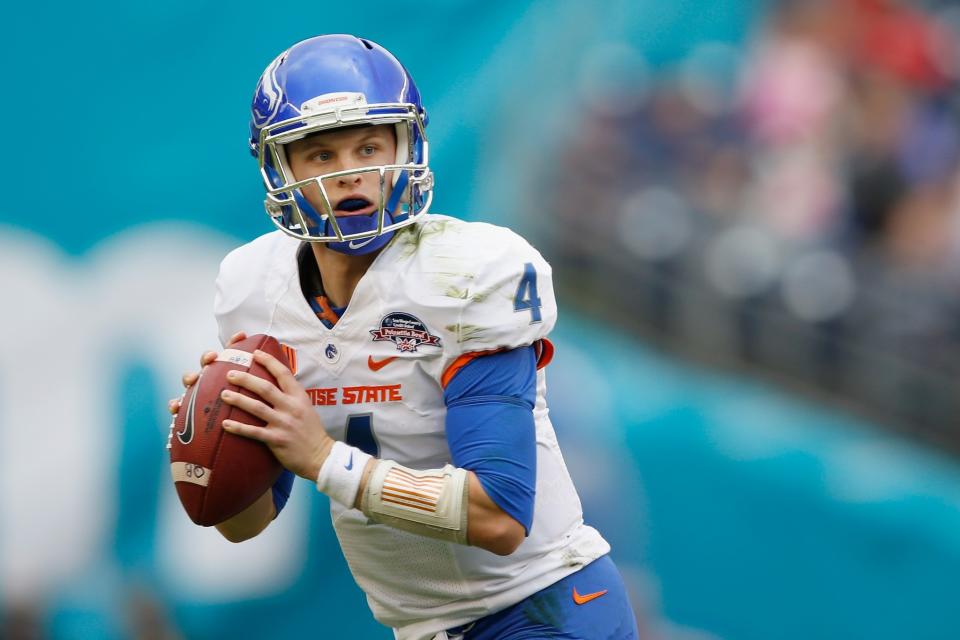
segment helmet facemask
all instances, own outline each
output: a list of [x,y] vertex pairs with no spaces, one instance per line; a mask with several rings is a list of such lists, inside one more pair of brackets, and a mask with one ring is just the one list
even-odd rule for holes
[[[428,147],[423,116],[415,105],[407,103],[366,104],[361,94],[332,94],[312,99],[300,107],[301,115],[261,128],[259,137],[257,155],[262,178],[267,189],[265,207],[275,225],[287,234],[306,241],[329,243],[330,249],[353,254],[368,253],[384,246],[396,230],[408,225],[428,210],[432,199],[433,176],[428,166]],[[290,170],[284,146],[314,133],[346,127],[392,124],[396,131],[397,153],[395,164],[370,166],[325,174],[297,181]],[[380,186],[376,211],[367,215],[337,217],[323,181],[357,174],[374,174]],[[324,204],[324,211],[318,211],[304,196],[304,188],[316,184]],[[348,106],[324,107],[332,101],[355,103]]]

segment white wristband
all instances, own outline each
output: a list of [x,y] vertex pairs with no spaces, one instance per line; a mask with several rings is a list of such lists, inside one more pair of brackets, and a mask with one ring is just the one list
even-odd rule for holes
[[337,441],[333,446],[318,475],[316,483],[318,490],[328,495],[330,498],[348,507],[353,509],[366,464],[373,457],[359,449]]

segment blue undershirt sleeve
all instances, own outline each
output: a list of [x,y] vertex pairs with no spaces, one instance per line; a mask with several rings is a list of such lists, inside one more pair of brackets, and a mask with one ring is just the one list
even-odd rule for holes
[[294,474],[290,471],[285,469],[271,488],[273,501],[277,516],[282,511],[289,497],[294,479]]
[[533,413],[536,396],[536,357],[532,346],[477,357],[459,371],[449,383],[443,395],[447,407],[446,434],[454,465],[474,472],[486,493],[502,510],[520,523],[529,535],[533,519],[536,478],[536,434]]

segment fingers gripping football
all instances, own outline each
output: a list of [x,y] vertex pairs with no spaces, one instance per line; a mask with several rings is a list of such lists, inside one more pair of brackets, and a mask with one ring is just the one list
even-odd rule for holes
[[[229,381],[255,394],[259,399],[228,391],[223,396],[225,401],[246,411],[266,421],[268,426],[290,426],[288,418],[303,419],[304,415],[299,409],[297,401],[298,395],[307,396],[288,368],[267,353],[258,350],[253,353],[254,360],[264,366],[277,381],[278,385],[272,384],[268,381],[241,371],[233,371],[228,374]],[[235,433],[268,442],[271,437],[263,432],[267,430],[230,420],[223,424]]]
[[[186,390],[193,385],[199,378],[200,372],[185,372],[181,378],[181,383]],[[200,366],[201,370],[216,360],[219,354],[215,351],[205,351],[200,358]],[[183,395],[177,398],[173,398],[168,401],[168,409],[171,414],[176,416],[179,411],[183,399]],[[244,340],[248,337],[244,332],[237,332],[232,336],[228,342],[227,347]]]
[[223,428],[234,434],[258,440],[268,445],[283,466],[300,476],[314,480],[333,442],[325,430],[304,389],[285,365],[269,354],[258,350],[253,353],[254,360],[266,368],[277,381],[277,386],[259,377],[238,371],[231,372],[228,377],[230,382],[255,394],[256,398],[229,391],[223,394],[224,401],[245,411],[266,422],[265,427],[244,424],[233,420],[224,420]]
[[[278,422],[281,416],[267,403],[245,395],[228,390],[221,391],[221,397],[227,402],[259,418],[269,424]],[[229,381],[257,393],[263,397],[270,394],[261,394],[260,390],[253,389],[253,387],[259,387],[263,385],[245,385],[246,381],[242,377],[249,374],[237,374],[233,372],[227,376]]]

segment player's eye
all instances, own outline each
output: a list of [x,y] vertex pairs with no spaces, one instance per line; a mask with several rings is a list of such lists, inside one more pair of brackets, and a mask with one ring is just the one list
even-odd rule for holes
[[313,158],[314,160],[320,162],[325,162],[330,160],[331,156],[330,152],[322,151],[314,153]]
[[376,152],[376,147],[373,145],[366,145],[361,148],[361,155],[368,157],[373,156]]

